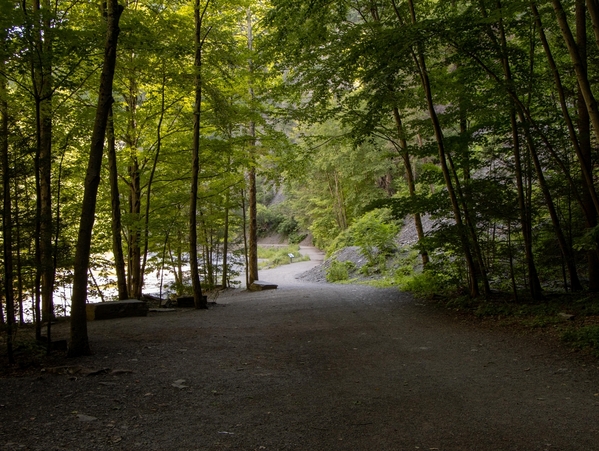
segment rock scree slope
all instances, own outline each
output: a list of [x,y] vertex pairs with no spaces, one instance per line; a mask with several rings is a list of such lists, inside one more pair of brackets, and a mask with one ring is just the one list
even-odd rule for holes
[[[253,293],[242,290],[225,291],[209,311],[179,309],[171,313],[150,313],[148,317],[89,322],[89,333],[94,356],[60,362],[59,366],[21,376],[0,379],[0,449],[51,450],[353,450],[599,450],[599,380],[597,364],[580,361],[562,349],[527,336],[465,324],[398,291],[360,286],[302,282],[295,278],[316,263],[300,262],[260,273],[261,278],[278,284],[278,290]],[[54,327],[55,334],[67,334],[67,324]]]

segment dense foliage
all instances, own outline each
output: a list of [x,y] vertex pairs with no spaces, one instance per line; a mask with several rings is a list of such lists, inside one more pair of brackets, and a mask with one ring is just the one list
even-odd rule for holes
[[[280,69],[285,71],[288,89],[296,93],[296,118],[301,127],[303,180],[287,182],[303,222],[321,245],[327,245],[370,208],[388,206],[398,218],[412,216],[425,269],[466,288],[472,298],[496,290],[512,291],[514,295],[541,299],[547,290],[599,289],[596,176],[599,123],[594,120],[597,108],[594,95],[599,42],[594,33],[598,28],[595,2],[553,0],[540,2],[362,1],[336,2],[325,0],[310,2],[275,0],[266,20]],[[425,230],[432,219],[433,230]]]

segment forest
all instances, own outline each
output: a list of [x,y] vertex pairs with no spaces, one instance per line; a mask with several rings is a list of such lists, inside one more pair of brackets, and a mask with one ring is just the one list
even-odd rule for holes
[[[247,284],[258,279],[256,242],[259,234],[278,230],[294,242],[310,233],[315,245],[329,251],[370,240],[379,254],[397,251],[385,245],[403,222],[415,228],[418,238],[409,267],[401,270],[406,289],[419,285],[485,300],[497,292],[542,303],[549,293],[593,293],[599,291],[599,202],[596,186],[599,134],[599,110],[595,96],[599,80],[599,4],[592,0],[344,0],[139,0],[92,2],[85,0],[0,0],[0,172],[2,176],[2,296],[0,320],[10,359],[16,329],[33,321],[39,340],[45,324],[49,343],[51,319],[70,305],[71,328],[70,357],[90,353],[84,308],[88,297],[102,295],[103,287],[113,287],[116,299],[141,298],[148,283],[172,275],[171,291],[192,294],[197,308],[206,308],[203,292],[228,285],[238,267],[244,268]],[[283,192],[284,202],[271,205],[273,195]]]

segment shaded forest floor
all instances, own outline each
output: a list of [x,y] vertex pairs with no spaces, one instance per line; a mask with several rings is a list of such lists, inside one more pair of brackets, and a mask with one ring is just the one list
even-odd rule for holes
[[[61,450],[81,449],[166,450],[432,450],[595,450],[599,434],[599,370],[596,359],[570,352],[548,336],[492,322],[473,322],[470,316],[422,302],[396,290],[360,286],[302,282],[294,278],[315,264],[303,261],[262,272],[261,279],[280,284],[277,290],[253,293],[242,290],[223,292],[209,311],[186,310],[88,323],[93,356],[72,360],[57,358],[42,370],[33,368],[17,377],[0,378],[0,449]],[[55,335],[67,334],[68,324],[56,326]]]

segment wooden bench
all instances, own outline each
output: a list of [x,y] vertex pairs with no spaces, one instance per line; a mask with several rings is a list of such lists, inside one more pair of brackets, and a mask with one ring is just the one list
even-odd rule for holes
[[115,301],[96,303],[91,303],[86,305],[86,315],[88,321],[128,317],[147,316],[148,310],[148,306],[146,302],[135,299],[128,299],[130,300]]
[[250,285],[249,290],[252,291],[261,291],[266,290],[277,289],[278,285],[276,284],[264,281],[256,280]]

